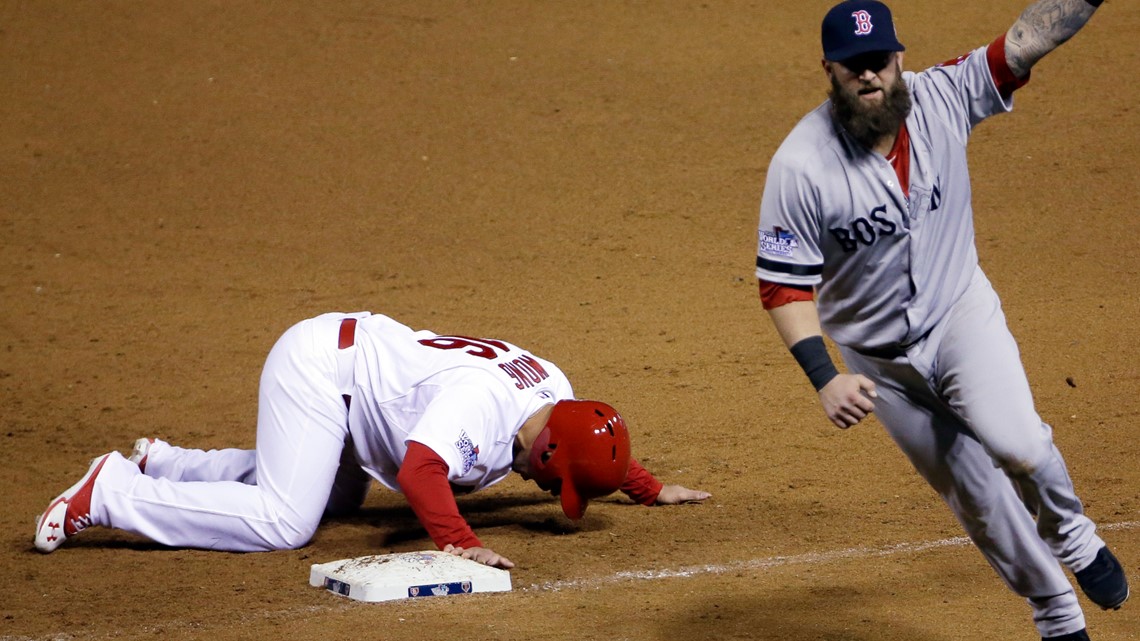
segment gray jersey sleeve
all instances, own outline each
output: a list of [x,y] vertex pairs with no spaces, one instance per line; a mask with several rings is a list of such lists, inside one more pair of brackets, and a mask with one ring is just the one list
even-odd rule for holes
[[1012,108],[1012,96],[1008,99],[1002,97],[994,81],[987,59],[987,47],[981,47],[961,57],[931,68],[915,76],[912,88],[916,98],[922,101],[926,116],[940,119],[964,144],[975,126],[985,119],[995,114],[1009,112]]
[[[769,167],[760,208],[756,276],[761,279],[781,284],[814,286],[820,283],[824,260],[820,242],[821,216],[821,198],[816,181],[809,169],[811,158],[818,158],[818,146],[798,135],[803,129],[797,128],[776,153]],[[819,118],[818,110],[805,119]]]

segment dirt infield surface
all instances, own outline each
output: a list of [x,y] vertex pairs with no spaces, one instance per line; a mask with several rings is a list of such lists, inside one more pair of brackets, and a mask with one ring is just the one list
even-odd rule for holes
[[[795,122],[824,98],[817,25],[830,3],[733,1],[241,2],[194,0],[190,2],[0,2],[0,341],[1,639],[732,639],[848,641],[1036,640],[1027,607],[1003,585],[873,419],[847,432],[834,429],[759,306],[753,272],[758,204],[768,160]],[[166,549],[121,533],[92,529],[47,557],[32,550],[33,519],[53,496],[79,478],[90,458],[148,434],[193,447],[253,446],[258,371],[275,338],[294,322],[326,311],[363,309],[387,314],[415,327],[511,340],[561,365],[581,396],[609,400],[632,424],[635,455],[661,478],[714,493],[707,504],[653,509],[632,505],[620,495],[596,503],[576,528],[540,490],[515,478],[459,502],[485,543],[517,561],[512,593],[382,604],[358,604],[306,585],[311,563],[432,546],[400,496],[377,488],[360,516],[327,523],[302,550],[244,555]],[[1140,13],[1136,3],[1109,0],[1082,34],[1037,66],[1013,113],[980,126],[971,146],[979,251],[1020,344],[1041,415],[1050,422],[1090,515],[1140,583],[1140,403],[1137,399],[1140,287],[1140,121],[1135,84]],[[927,67],[989,42],[1012,24],[1027,0],[956,4],[917,0],[894,7],[909,70]],[[1140,603],[1106,614],[1083,602],[1097,641],[1140,639]]]

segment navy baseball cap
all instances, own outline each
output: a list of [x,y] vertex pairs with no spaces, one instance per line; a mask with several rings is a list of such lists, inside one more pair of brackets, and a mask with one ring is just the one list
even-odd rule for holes
[[822,23],[821,34],[824,58],[833,61],[843,61],[864,53],[888,51],[905,51],[905,47],[898,41],[890,9],[884,4],[876,0],[846,0],[833,7],[826,15]]

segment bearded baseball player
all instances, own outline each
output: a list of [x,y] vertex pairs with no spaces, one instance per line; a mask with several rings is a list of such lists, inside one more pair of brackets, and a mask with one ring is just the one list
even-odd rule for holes
[[[1006,325],[997,295],[979,266],[975,246],[966,147],[971,130],[990,115],[1011,111],[1013,92],[1027,83],[1032,65],[1078,32],[1097,10],[1100,0],[1043,0],[1028,7],[1008,31],[989,44],[921,73],[903,72],[904,47],[898,40],[889,7],[875,0],[853,0],[835,5],[822,21],[823,70],[831,85],[830,99],[803,118],[778,149],[770,165],[761,202],[757,267],[762,302],[780,335],[817,390],[826,416],[840,428],[852,427],[873,411],[917,470],[944,499],[979,550],[1011,589],[1028,601],[1040,636],[1047,641],[1089,640],[1077,595],[1061,567],[1069,568],[1088,599],[1103,609],[1118,609],[1130,595],[1124,571],[1085,513],[1047,424],[1037,415],[1017,346]],[[839,373],[826,350],[822,330],[838,345],[849,373]]]
[[623,418],[608,404],[574,399],[570,382],[555,365],[505,341],[416,331],[384,315],[331,313],[302,321],[285,332],[269,353],[261,376],[255,450],[195,450],[179,448],[154,438],[139,439],[130,458],[114,452],[97,457],[79,482],[55,498],[36,522],[35,547],[46,554],[90,526],[106,526],[138,534],[169,546],[241,552],[298,548],[311,540],[323,514],[339,514],[360,507],[373,479],[404,495],[435,544],[442,550],[494,567],[511,568],[515,563],[485,546],[460,515],[454,495],[489,487],[514,471],[559,497],[564,514],[575,521],[583,516],[589,500],[620,490],[643,505],[703,502],[709,493],[661,483],[631,457],[629,431]]

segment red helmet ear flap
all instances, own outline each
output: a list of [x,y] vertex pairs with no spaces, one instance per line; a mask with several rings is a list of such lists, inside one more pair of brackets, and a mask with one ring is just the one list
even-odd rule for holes
[[587,506],[588,500],[581,495],[573,484],[564,482],[561,487],[560,496],[561,506],[565,515],[572,520],[577,521],[583,517]]
[[620,488],[628,472],[631,448],[628,429],[622,417],[609,405],[594,401],[561,401],[554,406],[546,425],[533,444],[529,458],[530,474],[537,483],[547,489],[557,481],[560,485],[559,493],[564,513],[575,521],[582,517],[589,499],[607,495]]
[[558,475],[555,467],[546,465],[553,456],[556,447],[550,447],[551,429],[548,421],[547,426],[540,432],[532,446],[529,457],[529,472],[532,478],[541,484],[550,482],[557,479]]

